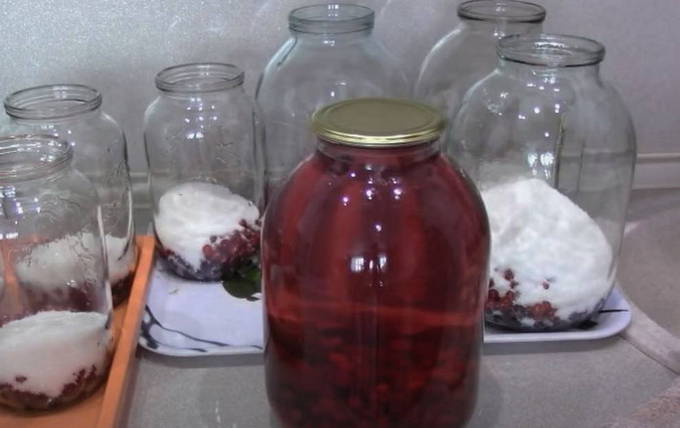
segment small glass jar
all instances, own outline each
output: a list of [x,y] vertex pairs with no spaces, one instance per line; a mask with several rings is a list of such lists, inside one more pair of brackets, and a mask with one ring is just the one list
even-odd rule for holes
[[333,3],[301,7],[289,13],[289,27],[291,36],[270,60],[261,77],[256,92],[256,100],[263,114],[266,136],[264,149],[265,159],[265,185],[269,196],[297,164],[315,150],[316,138],[308,129],[308,122],[313,112],[329,103],[359,96],[383,96],[406,97],[410,90],[404,74],[398,63],[372,35],[375,16],[374,11],[367,7],[351,4],[337,4]]
[[259,269],[259,252],[260,220],[262,204],[262,172],[258,146],[261,132],[254,105],[243,89],[244,73],[234,65],[215,63],[196,63],[170,67],[157,74],[155,82],[160,94],[147,108],[144,124],[144,136],[150,175],[150,186],[154,210],[154,227],[160,257],[171,272],[183,278],[201,281],[214,281],[247,274],[250,270]]
[[546,12],[541,5],[515,0],[472,0],[461,3],[456,11],[461,22],[434,46],[424,61],[415,88],[415,96],[441,109],[447,119],[452,120],[460,107],[465,93],[472,85],[492,71],[496,65],[496,45],[499,39],[508,35],[540,33]]
[[83,85],[69,84],[59,84],[34,87],[15,92],[5,99],[5,110],[11,119],[7,134],[22,134],[27,133],[51,135],[65,140],[74,146],[74,167],[88,178],[97,190],[102,209],[103,224],[107,249],[110,282],[115,305],[121,302],[129,295],[137,262],[131,186],[128,168],[126,140],[121,128],[112,118],[101,110],[102,96],[97,90]]
[[604,56],[604,47],[596,41],[572,36],[542,34],[531,36],[511,36],[500,41],[498,51],[500,59],[496,70],[471,89],[452,127],[450,153],[464,168],[480,188],[489,216],[492,234],[491,268],[486,315],[487,322],[504,327],[521,330],[560,330],[576,325],[596,315],[612,289],[624,227],[635,162],[635,135],[630,117],[617,92],[600,78],[599,65]]
[[439,428],[463,425],[473,410],[476,395],[489,245],[488,224],[480,198],[471,183],[442,154],[437,140],[445,121],[433,108],[409,101],[380,98],[365,98],[334,103],[314,114],[313,127],[319,138],[317,151],[299,166],[268,205],[263,227],[262,271],[265,311],[265,361],[267,389],[270,403],[284,427],[344,427]]
[[107,375],[112,353],[111,316],[111,296],[108,288],[99,209],[96,191],[86,178],[71,167],[72,149],[67,142],[48,136],[25,135],[0,138],[0,193],[2,208],[0,215],[0,250],[2,254],[2,284],[0,294],[0,404],[23,410],[44,410],[62,406],[86,397],[100,385]]

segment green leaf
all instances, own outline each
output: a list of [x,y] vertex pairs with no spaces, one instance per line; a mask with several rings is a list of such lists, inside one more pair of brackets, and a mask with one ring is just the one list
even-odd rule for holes
[[257,259],[253,259],[248,263],[241,266],[223,278],[222,285],[227,292],[234,297],[248,300],[249,301],[256,301],[260,299],[253,295],[261,291],[260,281],[261,277],[261,273]]

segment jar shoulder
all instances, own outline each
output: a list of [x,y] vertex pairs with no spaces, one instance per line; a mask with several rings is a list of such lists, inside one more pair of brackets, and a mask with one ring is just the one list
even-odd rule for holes
[[221,94],[217,93],[204,96],[181,97],[159,96],[150,103],[145,111],[144,118],[145,127],[152,126],[157,126],[164,123],[173,124],[169,119],[181,119],[180,122],[193,121],[201,121],[208,125],[211,121],[204,121],[207,117],[213,122],[219,122],[219,119],[232,117],[243,119],[248,117],[256,118],[259,112],[253,100],[251,100],[243,90],[228,94]]
[[76,145],[85,144],[92,146],[93,151],[97,146],[102,148],[113,145],[124,145],[125,137],[121,126],[107,113],[102,112],[95,114],[90,114],[79,117],[55,120],[33,120],[29,121],[11,120],[7,122],[7,130],[13,133],[33,133],[38,132],[63,138]]
[[497,60],[495,53],[497,40],[493,35],[480,32],[466,31],[459,27],[447,34],[436,43],[429,52],[423,63],[421,74],[433,74],[437,73],[450,74],[450,72],[442,67],[450,65],[460,68],[471,61],[478,63],[481,61],[494,65]]
[[[421,226],[412,233],[419,234],[439,230],[446,234],[460,229],[461,225],[475,229],[483,237],[488,235],[486,215],[477,191],[464,174],[444,156],[438,155],[433,159],[406,170],[388,169],[375,173],[351,169],[338,170],[317,156],[313,156],[305,161],[293,172],[277,197],[271,201],[268,212],[270,232],[282,232],[279,222],[289,222],[292,217],[304,222],[309,228],[314,229],[328,222],[353,223],[362,230],[369,231],[375,228],[375,222],[385,221],[389,222],[403,213],[402,221],[411,216],[419,217]],[[401,233],[402,223],[394,223],[393,233]],[[466,233],[459,237],[465,239]]]
[[376,44],[359,44],[355,46],[311,49],[288,42],[271,59],[260,78],[256,93],[256,97],[262,109],[267,110],[282,100],[287,100],[295,93],[327,95],[331,101],[338,93],[350,96],[391,95],[396,96],[406,96],[408,92],[408,84],[399,62]]
[[524,79],[504,74],[497,69],[472,87],[466,94],[461,107],[453,122],[450,139],[455,144],[464,140],[475,139],[477,144],[492,144],[496,140],[509,141],[535,134],[534,140],[541,135],[548,140],[567,133],[577,133],[581,140],[587,140],[588,144],[597,146],[605,143],[611,146],[634,147],[635,137],[631,117],[620,95],[612,85],[598,78],[588,79]]

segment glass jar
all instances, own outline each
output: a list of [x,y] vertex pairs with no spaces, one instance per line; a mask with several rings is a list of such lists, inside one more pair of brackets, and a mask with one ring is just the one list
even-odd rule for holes
[[213,281],[241,275],[249,275],[250,270],[259,269],[260,210],[262,206],[262,169],[260,165],[258,147],[260,135],[258,118],[253,104],[243,89],[244,73],[235,65],[215,63],[194,63],[174,66],[159,72],[155,80],[160,95],[148,106],[145,116],[144,133],[154,211],[154,227],[160,257],[171,272],[183,278],[201,281]]
[[265,313],[265,359],[267,390],[271,405],[285,427],[436,427],[462,426],[473,410],[476,394],[489,244],[488,224],[480,198],[471,183],[441,154],[437,139],[445,122],[433,108],[409,101],[380,98],[365,98],[334,103],[314,115],[313,128],[319,136],[318,149],[297,168],[270,203],[264,220],[262,261]]
[[2,291],[0,295],[0,404],[23,410],[41,410],[59,407],[86,397],[106,379],[112,353],[111,316],[111,296],[108,288],[99,209],[96,191],[86,178],[71,167],[72,149],[67,142],[48,136],[24,135],[0,138],[0,193],[2,208],[0,215],[0,251],[2,255]]
[[131,186],[128,168],[126,141],[122,130],[112,118],[101,110],[102,96],[97,90],[83,85],[69,84],[59,84],[33,87],[16,92],[5,98],[5,110],[10,118],[8,134],[22,134],[27,133],[51,135],[65,140],[75,147],[74,158],[74,167],[88,178],[97,190],[102,209],[103,224],[107,249],[110,282],[115,305],[127,299],[132,283],[137,259]]
[[558,35],[512,36],[501,40],[498,51],[500,59],[496,70],[470,90],[452,128],[450,153],[464,168],[480,188],[489,216],[492,234],[491,264],[486,319],[495,325],[522,330],[556,330],[569,328],[590,318],[601,308],[613,285],[632,181],[635,158],[635,135],[630,117],[617,92],[599,78],[599,65],[604,56],[604,47],[596,41],[578,37]]
[[335,101],[362,96],[407,96],[409,92],[408,84],[400,67],[396,61],[372,35],[375,15],[373,10],[367,7],[351,4],[323,4],[294,9],[289,15],[289,26],[291,37],[270,60],[259,81],[256,93],[256,100],[263,114],[266,136],[264,149],[265,159],[265,183],[268,197],[298,163],[314,151],[317,138],[308,130],[308,122],[313,112],[322,106]]
[[415,96],[441,109],[447,119],[453,119],[461,104],[464,94],[473,84],[494,70],[496,63],[496,45],[499,39],[507,35],[520,34],[540,33],[546,13],[543,7],[536,4],[514,0],[474,0],[461,3],[456,11],[461,22],[434,46],[424,61],[415,88]]

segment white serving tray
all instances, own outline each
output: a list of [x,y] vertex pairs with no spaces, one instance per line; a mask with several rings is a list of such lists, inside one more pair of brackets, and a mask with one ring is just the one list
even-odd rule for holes
[[168,272],[163,265],[157,261],[150,278],[150,288],[145,312],[142,322],[139,344],[146,349],[163,355],[187,357],[194,356],[262,353],[262,340],[263,318],[261,296],[258,292],[249,299],[233,297],[224,287],[221,282],[198,282],[181,279]]
[[[164,269],[161,263],[156,263],[150,279],[150,289],[139,342],[142,347],[159,354],[184,357],[214,355],[252,354],[262,352],[262,326],[263,320],[261,296],[258,292],[248,299],[233,297],[219,282],[211,283],[192,282],[175,277]],[[585,327],[562,332],[520,333],[497,329],[487,326],[485,330],[484,343],[490,344],[507,343],[594,340],[615,335],[626,328],[632,319],[628,303],[618,289],[614,289],[596,320]]]

